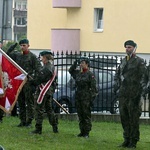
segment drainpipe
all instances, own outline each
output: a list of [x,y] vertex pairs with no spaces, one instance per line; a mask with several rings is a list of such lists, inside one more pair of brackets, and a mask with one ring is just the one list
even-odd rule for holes
[[4,31],[4,24],[5,10],[5,0],[3,0],[2,5],[3,6],[2,11],[2,22],[1,35],[1,42],[3,45],[3,39],[4,41],[3,37]]

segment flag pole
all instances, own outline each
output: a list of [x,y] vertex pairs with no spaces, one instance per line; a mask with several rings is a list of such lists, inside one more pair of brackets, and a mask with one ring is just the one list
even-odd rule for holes
[[[15,67],[19,69],[20,71],[26,75],[29,74],[24,70],[11,58],[0,48],[0,52],[4,55],[3,56],[9,59]],[[1,64],[1,59],[0,62]]]
[[66,113],[66,114],[70,114],[69,113],[57,100],[53,98],[54,102],[63,109]]

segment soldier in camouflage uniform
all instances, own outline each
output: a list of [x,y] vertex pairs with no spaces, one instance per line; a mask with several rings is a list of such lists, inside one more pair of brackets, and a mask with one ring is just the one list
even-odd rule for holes
[[28,80],[24,86],[23,87],[18,97],[19,112],[19,116],[21,121],[18,127],[24,127],[22,126],[30,127],[33,119],[34,117],[34,92],[35,86],[34,88],[32,84],[31,86],[31,80],[35,78],[38,72],[41,67],[41,63],[40,62],[37,58],[36,55],[29,51],[29,41],[26,39],[24,39],[19,42],[19,44],[22,51],[23,52],[14,51],[14,49],[17,44],[17,43],[9,48],[7,52],[8,55],[23,69],[28,73]]
[[43,67],[42,67],[38,76],[33,82],[34,85],[38,85],[38,87],[35,94],[35,119],[36,121],[35,130],[30,133],[35,134],[41,134],[42,132],[42,126],[44,111],[45,110],[47,114],[49,121],[50,125],[52,126],[53,130],[54,133],[58,133],[58,120],[55,114],[53,109],[52,108],[53,94],[55,90],[56,86],[56,80],[54,80],[52,84],[46,93],[41,104],[38,104],[37,101],[38,98],[41,90],[40,91],[41,84],[45,85],[53,76],[55,67],[54,69],[53,58],[54,60],[52,53],[49,51],[44,51],[40,53],[41,59],[43,63]]
[[143,59],[137,56],[135,52],[136,50],[137,45],[131,40],[129,40],[124,43],[124,46],[126,49],[127,56],[123,59],[116,72],[115,79],[115,87],[114,85],[115,93],[119,88],[119,92],[118,96],[119,102],[120,116],[122,125],[124,132],[123,131],[124,142],[120,145],[118,146],[123,147],[132,148],[136,148],[137,140],[138,142],[140,137],[139,124],[139,118],[141,114],[141,101],[140,103],[142,90],[145,88],[146,84],[144,80],[145,70],[146,72],[146,67]]
[[91,118],[91,105],[96,96],[97,92],[96,84],[96,80],[94,75],[89,69],[89,59],[85,57],[82,57],[80,63],[81,70],[76,69],[77,67],[77,61],[75,61],[73,65],[70,67],[69,72],[74,79],[75,79],[76,85],[76,92],[75,94],[76,106],[79,119],[79,124],[80,132],[78,135],[78,137],[83,137],[88,138],[89,136],[89,132],[90,132],[92,127]]

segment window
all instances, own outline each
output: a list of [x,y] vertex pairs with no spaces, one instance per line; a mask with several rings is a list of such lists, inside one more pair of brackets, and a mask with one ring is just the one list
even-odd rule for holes
[[16,2],[16,8],[17,10],[21,10],[21,2]]
[[103,31],[103,8],[95,8],[94,11],[94,16],[95,20],[94,23],[94,27],[95,29],[93,30],[98,31]]
[[27,22],[26,19],[28,18],[23,17],[25,18],[15,18],[15,25],[21,26],[19,25],[24,26],[28,23]]
[[25,2],[16,2],[15,5],[16,10],[27,10],[27,3]]
[[27,4],[28,3],[24,2],[22,4],[22,10],[27,10]]
[[26,37],[26,34],[20,33],[16,34],[14,34],[14,41],[19,41],[22,37]]

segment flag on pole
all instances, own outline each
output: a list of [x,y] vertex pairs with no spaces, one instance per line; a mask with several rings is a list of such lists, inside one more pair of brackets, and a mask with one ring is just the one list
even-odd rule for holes
[[24,84],[26,83],[27,79],[27,73],[16,63],[1,49],[0,50],[0,107],[3,111],[7,113],[11,113],[12,110],[17,100],[19,94]]

